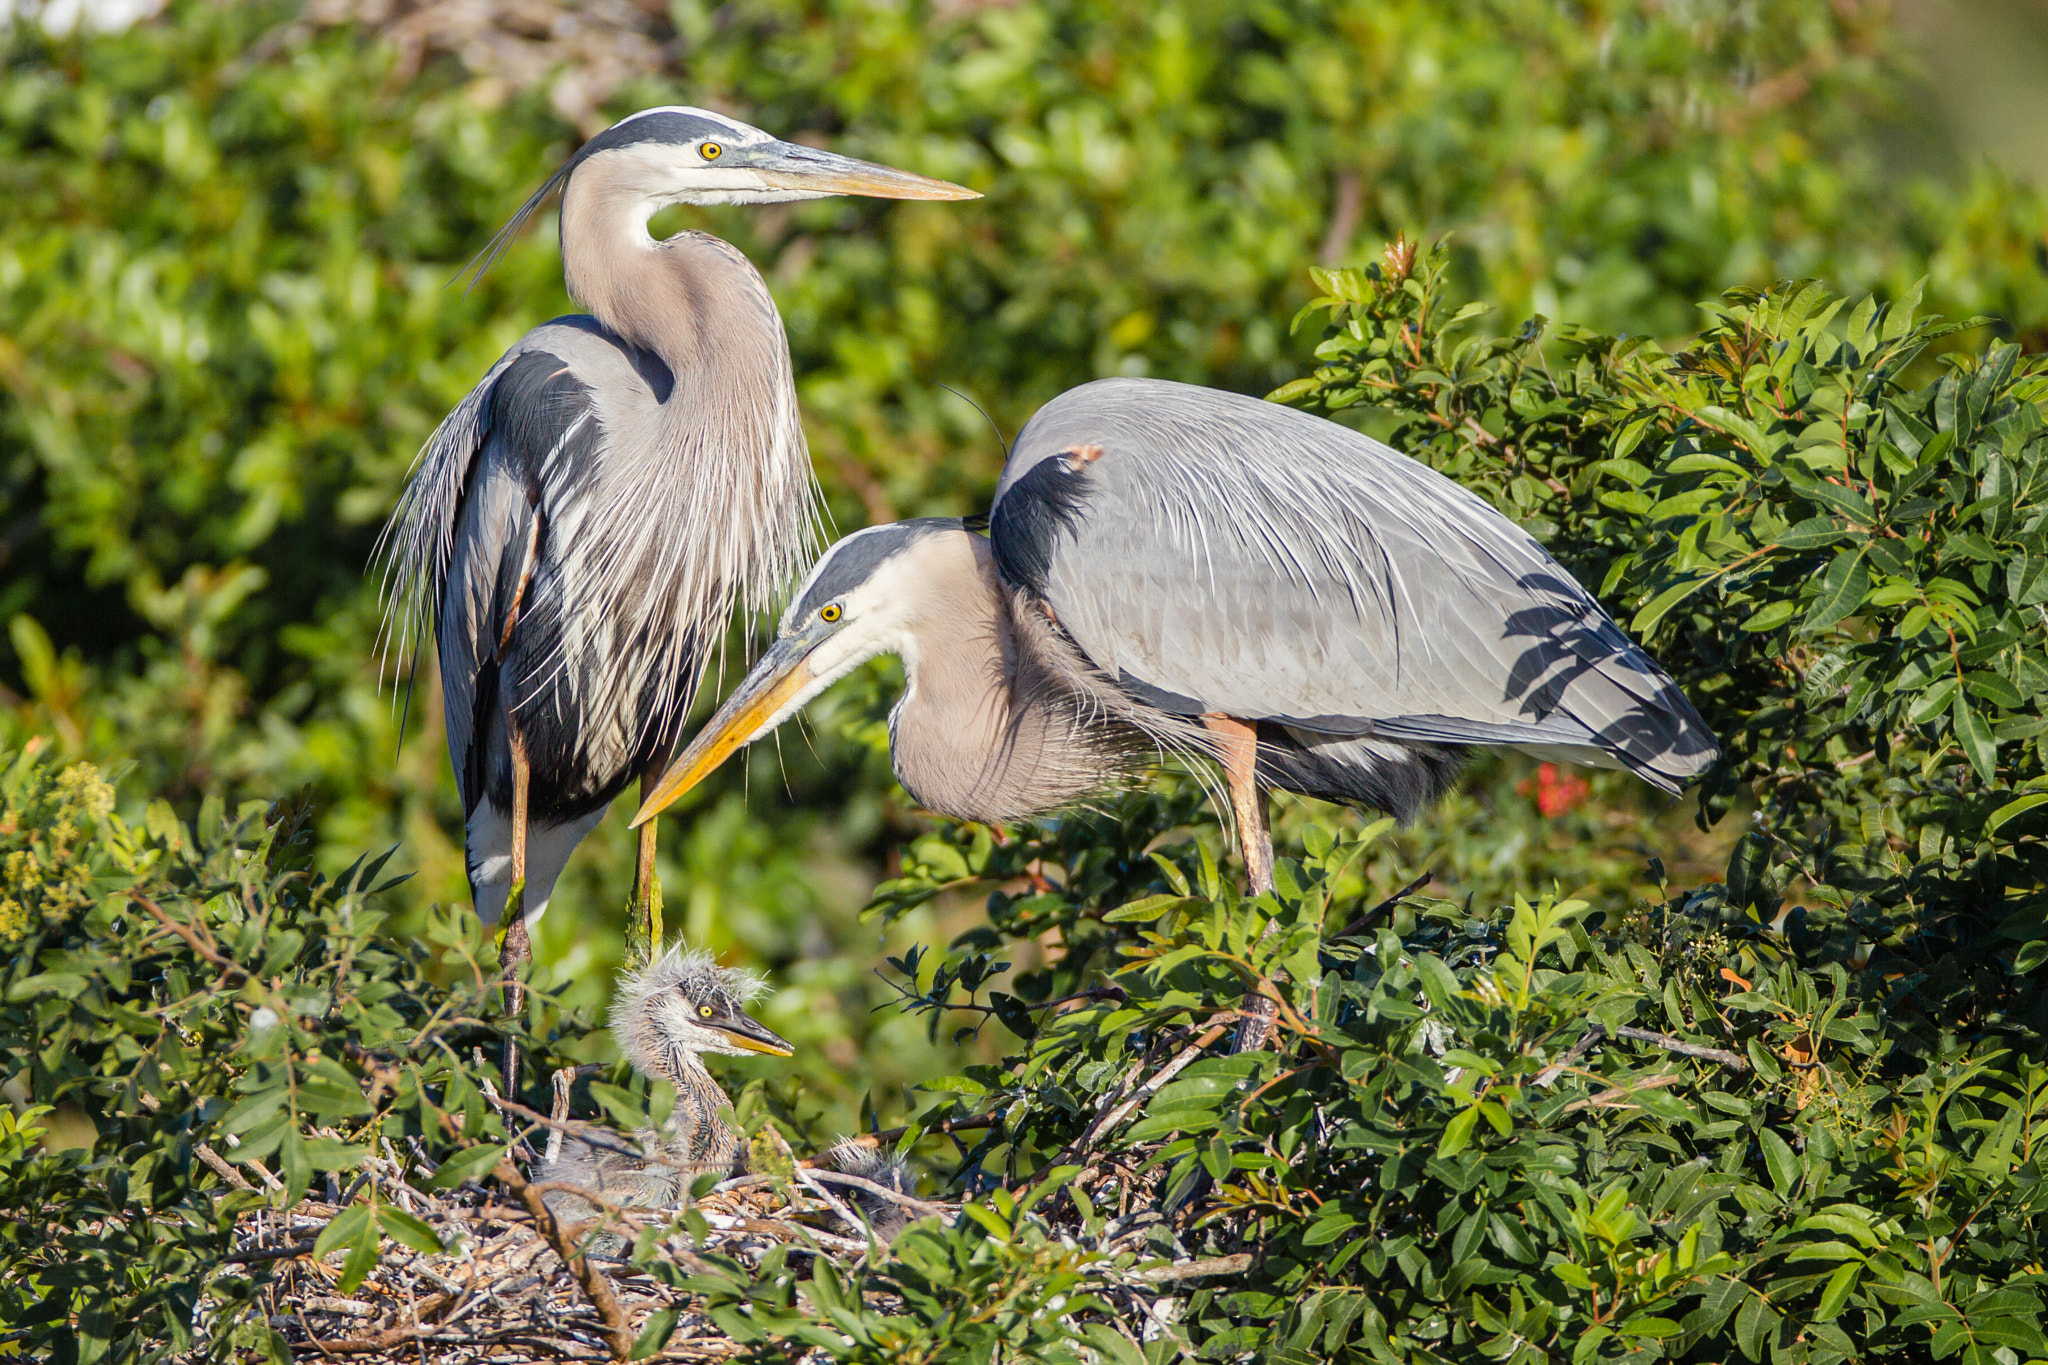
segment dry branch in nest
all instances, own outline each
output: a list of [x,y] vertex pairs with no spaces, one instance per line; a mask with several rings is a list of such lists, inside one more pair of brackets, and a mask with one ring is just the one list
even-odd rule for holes
[[[577,1254],[600,1231],[632,1238],[655,1229],[653,1260],[693,1271],[706,1250],[755,1266],[774,1246],[851,1263],[870,1251],[870,1241],[847,1235],[844,1204],[836,1211],[799,1181],[780,1192],[762,1177],[743,1177],[693,1205],[711,1231],[699,1244],[680,1229],[680,1210],[608,1210],[604,1218],[569,1228],[556,1227],[540,1197],[557,1186],[530,1183],[506,1162],[495,1172],[499,1189],[428,1193],[402,1183],[397,1162],[372,1157],[357,1200],[393,1204],[430,1225],[447,1249],[440,1255],[421,1254],[386,1239],[378,1262],[360,1284],[342,1291],[347,1248],[315,1257],[314,1241],[347,1206],[306,1200],[287,1214],[259,1209],[238,1228],[235,1262],[279,1262],[265,1293],[264,1314],[297,1355],[375,1361],[488,1361],[498,1365],[570,1359],[624,1359],[652,1313],[678,1310],[676,1330],[654,1360],[726,1360],[737,1348],[680,1292],[629,1261]],[[579,1188],[578,1193],[602,1205],[602,1195]]]

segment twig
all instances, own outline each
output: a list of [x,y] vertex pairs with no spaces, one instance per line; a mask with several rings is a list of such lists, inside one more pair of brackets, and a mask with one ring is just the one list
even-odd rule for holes
[[311,1253],[317,1244],[314,1239],[285,1246],[252,1250],[233,1253],[222,1258],[225,1263],[238,1264],[251,1264],[293,1258]]
[[1255,1257],[1250,1253],[1239,1253],[1233,1255],[1168,1264],[1134,1272],[1134,1278],[1154,1283],[1172,1282],[1218,1275],[1239,1274],[1251,1268]]
[[1608,1108],[1621,1107],[1630,1095],[1647,1090],[1667,1087],[1681,1082],[1685,1078],[1677,1074],[1660,1074],[1609,1089],[1600,1094],[1571,1102],[1564,1107],[1561,1113],[1571,1113],[1590,1108]]
[[533,1218],[537,1229],[561,1259],[598,1312],[605,1326],[607,1342],[613,1359],[623,1362],[630,1359],[635,1338],[630,1322],[602,1272],[579,1253],[565,1236],[545,1204],[540,1190],[526,1181],[509,1160],[501,1159],[493,1170],[496,1178],[519,1197]]
[[130,898],[158,920],[161,925],[177,935],[202,957],[227,971],[247,980],[251,975],[245,968],[219,952],[217,948],[207,943],[189,926],[170,917],[156,902],[138,893],[130,892]]
[[[1735,1052],[1687,1042],[1672,1036],[1630,1026],[1617,1026],[1611,1031],[1615,1037],[1650,1043],[1677,1054],[1715,1062],[1736,1071],[1747,1071],[1750,1067],[1748,1060]],[[1565,1071],[1577,1065],[1591,1049],[1609,1035],[1606,1025],[1594,1020],[1580,1038],[1559,1060],[1539,1073],[1534,1082],[1537,1086],[1548,1087]]]
[[435,1312],[450,1301],[450,1296],[443,1294],[427,1299],[407,1321],[373,1337],[347,1338],[331,1341],[322,1341],[305,1320],[303,1310],[299,1310],[298,1319],[310,1342],[324,1354],[372,1354],[382,1352],[416,1339],[421,1325],[421,1316]]
[[1104,1114],[1051,1162],[1051,1166],[1066,1165],[1082,1154],[1100,1137],[1116,1126],[1136,1108],[1175,1076],[1228,1031],[1228,1024],[1215,1024],[1187,1045],[1129,1097]]
[[1358,932],[1382,913],[1400,904],[1434,878],[1434,870],[1427,870],[1419,877],[1386,899],[1361,914],[1333,937],[1342,938]]
[[[574,1069],[560,1068],[552,1073],[551,1081],[553,1092],[553,1112],[552,1117],[557,1124],[568,1120],[570,1112],[571,1088],[575,1074]],[[547,1165],[553,1165],[559,1158],[563,1135],[560,1127],[551,1125],[546,1145],[544,1160]]]
[[1601,1041],[1607,1036],[1605,1025],[1593,1020],[1578,1040],[1554,1063],[1538,1074],[1534,1081],[1535,1086],[1549,1088],[1562,1073],[1578,1064]]
[[1732,1051],[1689,1043],[1669,1035],[1627,1026],[1619,1026],[1614,1031],[1617,1036],[1637,1041],[1648,1042],[1678,1054],[1715,1062],[1738,1071],[1746,1071],[1751,1067],[1748,1059]]
[[208,1144],[200,1143],[195,1150],[200,1159],[236,1190],[252,1192],[256,1189],[213,1149]]
[[815,1179],[856,1188],[884,1197],[909,1209],[921,1216],[948,1215],[956,1211],[952,1206],[925,1201],[903,1192],[895,1190],[869,1179],[834,1170],[799,1165],[799,1177],[806,1180]]
[[874,1236],[873,1229],[844,1203],[823,1186],[817,1179],[817,1173],[798,1167],[795,1172],[797,1180],[826,1203],[852,1231],[855,1236],[865,1239]]

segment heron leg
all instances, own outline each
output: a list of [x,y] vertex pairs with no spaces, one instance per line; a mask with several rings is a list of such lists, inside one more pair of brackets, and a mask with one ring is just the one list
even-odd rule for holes
[[[660,955],[664,933],[662,894],[656,867],[658,821],[651,820],[639,829],[634,898],[628,926],[628,962],[630,966],[645,965]],[[644,770],[640,779],[640,791],[643,802],[658,780],[665,763],[655,763]]]
[[512,881],[504,914],[505,924],[501,952],[503,980],[503,1006],[507,1027],[502,1060],[503,1092],[508,1099],[518,1096],[520,1052],[516,1029],[524,1014],[525,993],[524,970],[531,957],[529,936],[524,917],[530,768],[524,744],[516,729],[508,726],[513,772],[512,846]]
[[[1257,733],[1255,725],[1219,714],[1204,714],[1202,721],[1218,742],[1218,756],[1225,775],[1239,847],[1247,869],[1247,891],[1253,897],[1274,890],[1274,858],[1265,791],[1257,781]],[[1232,1050],[1242,1052],[1263,1047],[1277,1011],[1275,1002],[1261,995],[1245,1001],[1244,1014]]]

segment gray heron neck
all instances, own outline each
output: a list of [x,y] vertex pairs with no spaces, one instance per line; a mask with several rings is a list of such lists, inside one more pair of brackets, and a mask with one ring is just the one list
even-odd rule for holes
[[664,1049],[667,1078],[677,1089],[676,1105],[665,1125],[663,1140],[673,1157],[706,1169],[722,1168],[738,1160],[741,1144],[730,1117],[731,1107],[729,1098],[695,1052]]
[[946,629],[920,635],[915,661],[907,661],[908,689],[891,717],[892,756],[900,782],[925,808],[958,818],[992,824],[1009,823],[1071,804],[1114,780],[1123,767],[1118,741],[1091,718],[1086,705],[1033,650],[1011,616],[1011,603],[990,577],[979,592],[959,594]]
[[576,169],[564,191],[560,226],[565,278],[570,294],[616,335],[661,357],[677,380],[670,397],[695,404],[734,385],[752,395],[764,382],[792,387],[786,340],[777,309],[761,275],[739,250],[709,234],[687,230],[660,241],[646,231],[650,202],[623,180],[621,169],[600,158]]

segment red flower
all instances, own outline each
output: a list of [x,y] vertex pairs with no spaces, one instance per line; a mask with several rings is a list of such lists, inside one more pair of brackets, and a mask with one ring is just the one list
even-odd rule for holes
[[1589,784],[1574,772],[1560,769],[1554,762],[1540,763],[1535,780],[1525,779],[1517,785],[1518,794],[1526,795],[1534,794],[1539,811],[1546,817],[1555,818],[1582,804],[1590,794]]

